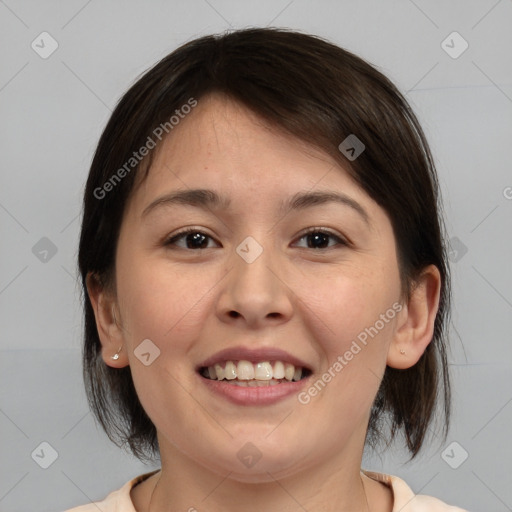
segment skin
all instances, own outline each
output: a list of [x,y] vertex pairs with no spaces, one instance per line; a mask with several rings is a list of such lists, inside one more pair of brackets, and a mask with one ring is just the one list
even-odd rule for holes
[[[216,95],[201,99],[198,105],[173,131],[158,150],[147,179],[137,187],[125,210],[117,247],[115,294],[101,287],[91,274],[87,285],[95,313],[105,364],[117,368],[130,365],[139,399],[157,429],[163,470],[132,489],[131,497],[137,511],[229,510],[268,511],[322,510],[327,511],[366,510],[366,498],[371,511],[391,512],[393,501],[391,490],[359,472],[370,409],[387,365],[404,369],[416,364],[432,337],[440,286],[439,272],[432,266],[425,268],[407,304],[402,299],[394,234],[387,213],[329,156],[271,128],[248,110],[229,99]],[[215,353],[230,346],[279,347],[309,363],[313,383],[350,347],[353,340],[398,301],[404,307],[306,406],[293,396],[267,406],[239,406],[212,395],[194,371],[197,365]],[[143,218],[142,212],[153,201],[167,192],[206,187],[232,199],[229,208],[204,210],[193,206],[175,205],[157,208]],[[369,224],[353,207],[329,202],[283,215],[277,205],[297,192],[327,190],[344,193],[367,211]],[[206,249],[188,249],[186,237],[166,246],[164,242],[186,226],[208,235]],[[236,247],[249,235],[263,247],[263,253],[250,265],[236,253]],[[149,366],[142,365],[133,352],[143,339],[149,339],[160,349],[160,356]],[[248,441],[254,444],[263,455],[256,465],[246,469],[236,454]],[[304,238],[304,231],[310,227],[327,229],[335,235],[321,240],[329,247],[316,249],[311,236]],[[110,358],[122,346],[118,361]]]

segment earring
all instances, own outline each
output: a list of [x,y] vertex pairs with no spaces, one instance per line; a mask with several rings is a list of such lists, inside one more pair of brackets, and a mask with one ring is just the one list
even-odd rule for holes
[[119,353],[121,352],[122,348],[122,346],[121,346],[116,353],[112,356],[111,357],[112,360],[118,360],[119,358]]
[[403,349],[400,349],[400,353],[403,355],[407,354],[405,353],[407,352]]

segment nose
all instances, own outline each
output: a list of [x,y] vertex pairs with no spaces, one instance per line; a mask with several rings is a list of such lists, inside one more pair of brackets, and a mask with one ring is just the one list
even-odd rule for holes
[[232,269],[227,275],[217,305],[218,317],[225,323],[245,324],[249,328],[255,329],[271,325],[277,325],[288,321],[293,313],[293,292],[286,280],[283,264],[280,264],[280,260],[270,249],[264,248],[262,252],[254,261],[246,260],[236,252],[232,255]]

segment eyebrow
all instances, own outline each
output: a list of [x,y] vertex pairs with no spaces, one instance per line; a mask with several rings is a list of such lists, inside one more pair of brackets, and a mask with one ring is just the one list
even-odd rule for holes
[[[173,192],[164,195],[151,202],[142,212],[141,217],[144,218],[151,212],[164,206],[171,206],[175,204],[197,207],[205,210],[224,209],[228,209],[231,203],[230,199],[220,195],[215,191],[208,189],[188,189]],[[284,215],[292,211],[297,211],[324,204],[331,203],[335,203],[342,204],[351,208],[361,216],[365,223],[371,226],[369,215],[363,207],[356,201],[350,197],[342,193],[329,191],[315,191],[313,192],[299,192],[295,194],[287,200],[281,202],[279,210]]]

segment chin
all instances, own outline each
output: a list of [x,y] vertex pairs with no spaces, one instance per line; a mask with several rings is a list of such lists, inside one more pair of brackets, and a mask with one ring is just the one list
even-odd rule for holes
[[[244,483],[269,483],[281,478],[285,478],[298,472],[303,464],[300,452],[303,448],[299,447],[295,450],[290,449],[285,451],[276,449],[268,444],[260,443],[261,449],[257,448],[256,443],[247,441],[239,448],[226,457],[226,452],[217,454],[211,453],[209,460],[203,460],[203,464],[215,472],[225,476],[229,474],[229,479]],[[212,460],[217,461],[214,469],[211,464]]]

